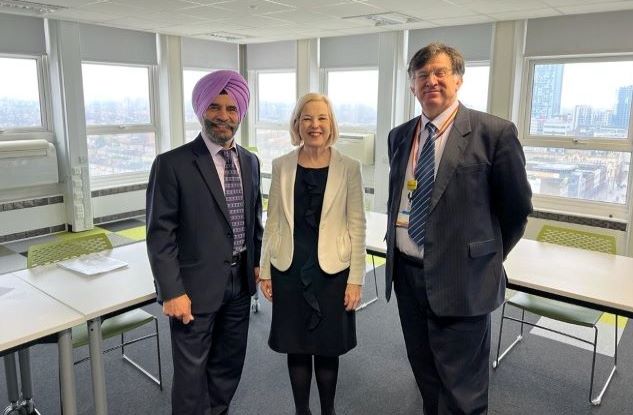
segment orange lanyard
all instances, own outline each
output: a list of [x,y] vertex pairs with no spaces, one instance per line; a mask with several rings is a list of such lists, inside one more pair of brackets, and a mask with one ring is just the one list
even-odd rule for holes
[[[411,163],[413,173],[417,164],[419,153],[418,151],[420,143],[421,133],[421,115],[417,125],[418,133],[412,137],[413,142],[412,145],[412,165]],[[434,137],[429,137],[429,139],[433,139],[435,143],[435,141],[441,137],[452,124],[456,116],[459,106],[457,106],[453,112],[449,116],[441,126],[437,132]]]

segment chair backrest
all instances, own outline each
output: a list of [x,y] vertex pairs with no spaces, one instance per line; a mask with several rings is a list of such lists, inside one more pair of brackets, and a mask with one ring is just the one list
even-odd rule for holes
[[556,244],[595,251],[606,253],[616,254],[616,241],[615,236],[596,233],[561,227],[549,225],[544,225],[535,239],[542,242],[548,242]]
[[28,250],[27,259],[27,268],[53,263],[91,253],[112,249],[112,245],[109,239],[105,233],[91,234],[93,235],[82,236],[66,240],[40,244],[31,245]]

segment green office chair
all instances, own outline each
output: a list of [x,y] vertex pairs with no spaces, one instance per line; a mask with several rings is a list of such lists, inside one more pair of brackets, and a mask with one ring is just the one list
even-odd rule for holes
[[[102,321],[102,338],[106,339],[120,335],[120,344],[104,350],[104,354],[120,347],[123,359],[139,370],[162,389],[162,369],[160,355],[160,350],[158,320],[155,316],[139,308],[107,318]],[[94,235],[81,236],[67,240],[33,245],[28,248],[27,268],[54,263],[87,254],[112,249],[111,242],[105,233],[92,234]],[[158,367],[158,378],[151,374],[125,354],[125,347],[149,338],[156,338]],[[72,340],[74,349],[89,344],[89,337],[86,325],[80,325],[72,328]],[[125,340],[125,333],[153,322],[156,330],[150,334],[130,340]],[[90,358],[87,357],[74,363],[78,364]]]
[[[617,363],[618,331],[618,315],[615,319],[615,344],[614,365],[601,391],[597,397],[593,399],[593,390],[598,332],[597,324],[604,312],[580,306],[541,297],[521,292],[517,292],[503,304],[496,358],[493,362],[493,369],[497,368],[501,361],[512,348],[523,339],[523,325],[527,324],[574,339],[593,346],[589,395],[589,399],[592,405],[599,405],[606,390],[616,370]],[[544,225],[537,237],[538,241],[613,254],[616,254],[616,245],[614,236],[586,232],[573,229]],[[590,342],[570,334],[548,328],[524,320],[526,311],[534,314],[570,324],[594,329],[594,341]],[[520,333],[511,345],[499,356],[504,319],[520,322]],[[506,315],[506,305],[511,305],[521,310],[521,319],[514,318]]]

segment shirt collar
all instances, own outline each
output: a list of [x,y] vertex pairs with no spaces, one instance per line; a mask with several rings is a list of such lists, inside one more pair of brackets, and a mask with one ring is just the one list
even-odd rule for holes
[[447,119],[453,112],[459,104],[459,100],[455,100],[452,104],[436,117],[432,120],[428,119],[422,111],[421,120],[421,126],[422,130],[430,120],[436,128],[440,128],[444,123]]
[[[217,155],[220,151],[224,149],[222,146],[210,140],[205,134],[201,134],[202,137],[211,155],[213,156]],[[235,138],[233,138],[230,148],[228,149],[237,151],[235,140]]]

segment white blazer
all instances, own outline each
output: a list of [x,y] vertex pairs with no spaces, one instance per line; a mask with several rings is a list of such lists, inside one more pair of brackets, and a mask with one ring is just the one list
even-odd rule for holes
[[[322,270],[329,274],[334,274],[350,267],[348,283],[362,285],[364,281],[366,251],[365,240],[366,222],[360,161],[345,156],[331,146],[331,155],[321,214],[318,244],[318,261]],[[272,164],[272,180],[270,189],[266,223],[263,238],[260,266],[260,279],[271,279],[271,264],[280,271],[286,271],[292,263],[294,247],[293,233],[294,225],[294,187],[300,147],[291,152],[274,160]]]

